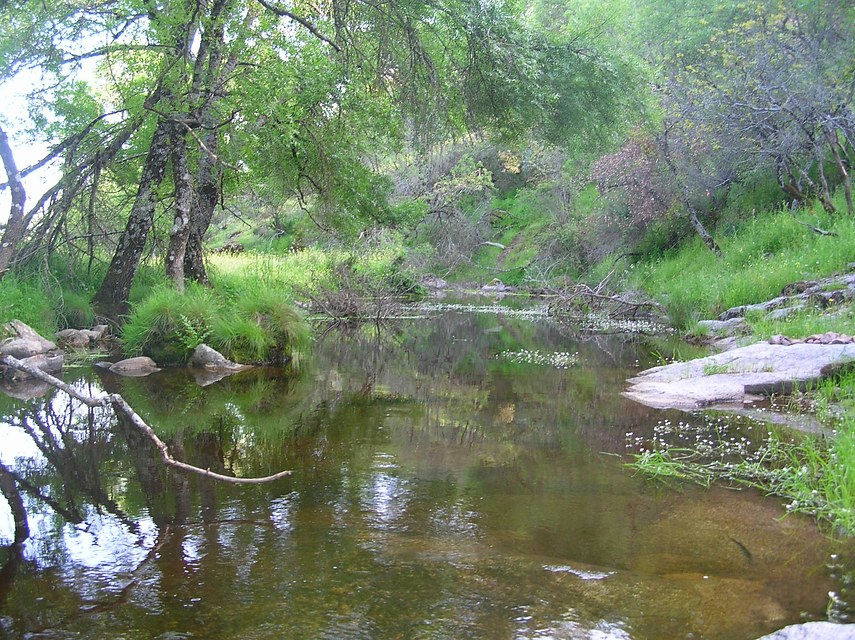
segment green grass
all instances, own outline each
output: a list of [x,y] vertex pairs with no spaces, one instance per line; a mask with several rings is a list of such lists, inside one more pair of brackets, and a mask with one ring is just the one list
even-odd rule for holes
[[765,340],[774,335],[783,335],[793,338],[801,338],[816,334],[820,334],[832,331],[840,333],[855,334],[855,309],[851,304],[846,307],[829,312],[811,310],[804,312],[795,313],[781,320],[749,319],[753,334],[760,340]]
[[5,276],[0,283],[0,323],[5,323],[16,318],[28,325],[42,335],[51,338],[57,329],[56,300],[42,280],[35,276],[27,277],[11,273]]
[[283,363],[289,360],[296,365],[309,344],[308,328],[303,317],[283,293],[247,284],[243,289],[226,293],[194,285],[188,286],[184,294],[169,286],[158,287],[143,301],[133,306],[130,316],[122,331],[122,341],[127,355],[147,355],[162,365],[184,364],[197,346],[204,342],[221,352],[228,358],[243,363]]
[[154,289],[148,297],[133,306],[129,318],[122,331],[123,348],[128,355],[146,355],[163,365],[184,363],[198,344],[205,341],[212,325],[222,310],[220,302],[211,290],[198,286],[189,286],[184,294],[167,285],[163,285]]
[[[843,215],[831,216],[800,211],[796,215],[782,211],[759,214],[747,220],[730,235],[718,238],[725,257],[719,259],[697,239],[666,256],[640,263],[633,267],[628,280],[629,284],[641,288],[665,304],[674,326],[684,329],[690,327],[699,319],[714,317],[731,307],[763,301],[778,296],[785,285],[802,280],[825,276],[841,269],[852,259],[852,249],[855,245],[855,220]],[[837,233],[836,238],[816,235],[798,221],[807,219],[812,225]]]

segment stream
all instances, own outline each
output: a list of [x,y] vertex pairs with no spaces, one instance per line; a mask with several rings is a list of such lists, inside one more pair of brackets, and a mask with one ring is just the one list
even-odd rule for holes
[[626,378],[654,363],[659,344],[635,335],[577,336],[569,329],[520,311],[436,310],[425,316],[348,328],[323,328],[298,374],[259,368],[201,387],[188,371],[166,371],[144,378],[122,378],[89,368],[67,370],[63,378],[85,393],[119,392],[168,444],[175,457],[226,475],[261,476],[292,468],[293,475],[268,484],[240,486],[166,470],[147,438],[105,409],[92,410],[52,389],[29,401],[0,395],[0,481],[18,486],[31,533],[20,555],[9,552],[16,526],[7,500],[0,501],[0,635],[11,638],[400,639],[753,639],[792,623],[827,619],[831,600],[839,613],[848,610],[848,587],[855,562],[851,545],[832,541],[806,516],[786,515],[780,500],[746,489],[653,483],[626,468],[628,450],[668,421],[703,421],[705,416],[649,409],[620,396]]

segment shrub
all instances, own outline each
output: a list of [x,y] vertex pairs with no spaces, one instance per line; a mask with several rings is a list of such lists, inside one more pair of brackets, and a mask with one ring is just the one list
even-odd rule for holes
[[[217,323],[214,333],[215,343],[219,345],[218,339],[221,335],[230,337],[231,344],[223,341],[224,354],[238,361],[249,362],[268,362],[282,364],[291,359],[297,365],[302,354],[308,346],[310,337],[307,323],[300,312],[279,292],[271,290],[253,292],[239,297],[233,302],[234,320]],[[230,322],[236,326],[232,330],[224,329]]]
[[302,316],[283,295],[274,290],[248,286],[245,291],[228,297],[218,296],[215,291],[191,284],[184,294],[166,286],[155,288],[149,297],[134,306],[129,319],[123,330],[122,342],[128,355],[147,355],[160,364],[172,365],[185,363],[198,344],[206,342],[232,360],[248,363],[283,363],[291,359],[297,360],[310,342],[308,328]]

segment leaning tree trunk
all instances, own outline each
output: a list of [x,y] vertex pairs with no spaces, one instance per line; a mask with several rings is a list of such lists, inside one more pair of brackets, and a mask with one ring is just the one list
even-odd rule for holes
[[6,132],[0,127],[0,155],[6,172],[11,193],[11,205],[9,217],[0,244],[0,280],[4,276],[8,269],[15,251],[25,232],[24,211],[26,195],[13,155]]
[[686,204],[690,221],[692,225],[706,246],[719,258],[723,256],[723,253],[720,247],[712,236],[705,227],[699,218],[695,209],[687,200]]
[[172,127],[168,121],[160,120],[157,126],[147,155],[135,201],[129,218],[105,277],[93,300],[96,311],[101,315],[114,321],[127,314],[129,308],[128,301],[131,285],[144,249],[146,240],[152,225],[154,210],[158,199],[157,190],[164,177],[171,151],[171,135]]

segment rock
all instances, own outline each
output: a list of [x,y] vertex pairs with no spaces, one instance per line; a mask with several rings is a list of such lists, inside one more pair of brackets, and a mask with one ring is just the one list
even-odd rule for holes
[[765,313],[787,305],[792,300],[792,296],[781,296],[762,303],[740,306],[729,309],[721,314],[718,319],[724,321],[736,318],[743,318],[746,314],[754,311]]
[[17,320],[13,320],[3,325],[2,332],[6,337],[0,344],[0,357],[8,355],[20,359],[49,352],[56,349],[56,345],[44,338],[26,324]]
[[793,306],[780,308],[772,311],[765,316],[764,320],[770,321],[781,320],[794,313],[804,310],[806,305],[802,304],[798,304]]
[[142,377],[161,370],[151,358],[144,356],[140,356],[119,361],[109,366],[108,370],[114,374],[131,377]]
[[817,285],[817,281],[800,281],[786,285],[781,291],[781,295],[786,296],[790,296],[800,294]]
[[768,339],[768,344],[788,346],[795,344],[823,344],[830,345],[855,344],[855,337],[846,334],[842,334],[834,332],[827,332],[824,334],[815,334],[802,339],[796,339],[781,335],[775,335]]
[[699,407],[742,405],[751,393],[788,390],[818,380],[823,377],[823,368],[833,363],[855,359],[855,344],[813,344],[803,343],[787,346],[780,344],[757,343],[753,345],[682,363],[675,363],[647,370],[628,381],[630,385],[624,395],[644,405],[655,408],[695,409]]
[[209,371],[224,371],[228,372],[241,371],[252,367],[248,365],[244,365],[233,362],[227,359],[221,354],[209,346],[204,344],[199,344],[196,348],[190,360],[190,366],[194,368],[203,368]]
[[56,332],[55,336],[60,347],[76,349],[88,349],[90,345],[90,337],[85,330],[71,329],[67,329]]
[[736,337],[731,336],[718,339],[711,343],[710,347],[715,353],[719,353],[732,350],[738,348],[739,344]]
[[761,640],[855,640],[855,625],[847,624],[839,624],[828,622],[811,622],[807,623],[792,625],[757,639]]
[[735,335],[749,333],[750,327],[745,319],[741,317],[735,317],[727,320],[703,320],[698,322],[696,326],[706,329],[712,335],[716,337],[730,337]]
[[482,286],[481,289],[483,291],[505,291],[510,288],[502,282],[502,281],[498,279],[494,279],[488,284]]
[[[22,363],[29,366],[43,371],[49,373],[55,373],[61,371],[65,357],[60,353],[55,355],[39,354],[19,359]],[[4,373],[5,379],[14,381],[31,379],[34,377],[23,370],[12,367],[6,367]]]
[[60,346],[67,348],[78,349],[87,349],[95,346],[107,336],[108,332],[108,325],[97,325],[91,329],[67,329],[58,331],[55,335]]

